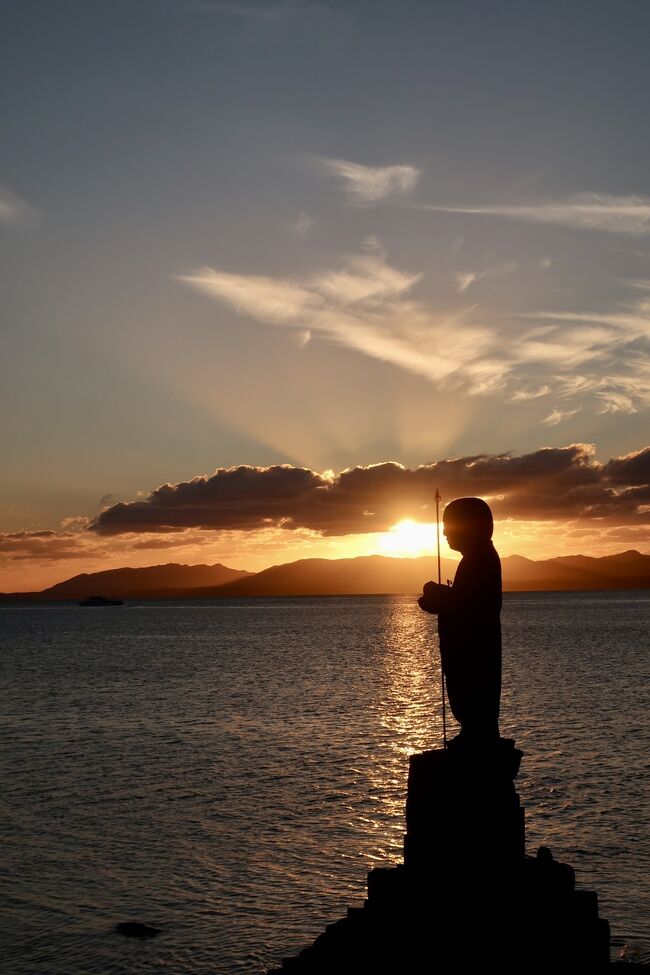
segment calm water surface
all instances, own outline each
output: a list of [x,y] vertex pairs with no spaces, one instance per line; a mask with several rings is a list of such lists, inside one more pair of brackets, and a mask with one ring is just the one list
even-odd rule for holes
[[[435,619],[422,613],[411,596],[132,603],[118,608],[83,609],[75,605],[0,608],[1,671],[0,838],[2,850],[0,955],[6,975],[77,975],[169,972],[178,975],[257,973],[308,943],[329,923],[363,900],[367,869],[401,860],[408,755],[442,741]],[[617,947],[628,941],[650,957],[649,906],[647,673],[650,593],[508,594],[504,606],[504,684],[502,734],[514,737],[525,754],[517,784],[526,809],[529,853],[543,843],[575,866],[579,886],[597,889]],[[150,942],[132,942],[112,932],[116,921],[141,919],[164,930]]]

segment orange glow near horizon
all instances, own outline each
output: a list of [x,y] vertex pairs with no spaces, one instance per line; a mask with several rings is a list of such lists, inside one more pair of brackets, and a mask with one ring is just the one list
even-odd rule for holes
[[[376,555],[392,558],[416,558],[427,556],[436,560],[436,522],[419,522],[405,517],[384,532],[323,536],[314,530],[271,527],[252,532],[227,531],[217,532],[190,530],[173,535],[140,534],[99,538],[87,532],[79,532],[73,544],[68,533],[69,554],[57,556],[48,549],[49,541],[45,538],[42,549],[18,556],[0,558],[0,592],[37,591],[83,572],[91,573],[123,567],[141,567],[171,562],[186,564],[223,564],[231,568],[257,572],[274,565],[312,558],[342,559]],[[595,556],[609,555],[631,548],[649,551],[643,540],[616,533],[609,537],[601,526],[580,527],[559,521],[521,521],[506,519],[495,523],[494,544],[501,558],[514,554],[534,559],[581,554]],[[449,549],[441,527],[441,557],[459,561],[460,553]]]

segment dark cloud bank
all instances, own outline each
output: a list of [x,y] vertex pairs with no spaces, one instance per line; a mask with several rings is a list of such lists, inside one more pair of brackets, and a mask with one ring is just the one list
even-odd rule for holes
[[575,444],[564,447],[544,448],[522,456],[484,454],[445,460],[409,468],[393,462],[348,469],[336,475],[285,465],[265,467],[243,466],[218,469],[212,474],[158,487],[144,500],[117,503],[103,510],[87,530],[104,536],[132,532],[175,532],[190,528],[217,530],[251,530],[273,527],[288,529],[307,528],[329,536],[384,531],[400,519],[408,517],[426,522],[435,520],[434,493],[437,486],[445,501],[468,494],[488,497],[496,519],[596,521],[608,526],[638,526],[650,524],[650,446],[602,465],[594,459],[591,445]]

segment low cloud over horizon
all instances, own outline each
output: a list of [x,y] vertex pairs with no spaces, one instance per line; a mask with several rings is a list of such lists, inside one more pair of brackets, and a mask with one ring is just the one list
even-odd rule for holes
[[[495,540],[501,553],[545,557],[574,553],[577,545],[586,554],[601,554],[650,543],[650,446],[601,463],[595,459],[593,444],[572,444],[561,447],[547,447],[519,456],[508,453],[452,457],[410,468],[392,461],[322,472],[287,464],[265,466],[239,465],[176,483],[164,483],[139,500],[111,503],[93,518],[81,515],[65,518],[60,528],[0,533],[0,569],[5,580],[12,565],[30,578],[28,567],[51,580],[55,565],[69,565],[78,559],[88,572],[125,563],[151,564],[150,552],[162,551],[196,562],[221,561],[239,568],[262,568],[278,562],[316,556],[334,558],[385,551],[378,542],[404,518],[427,524],[435,521],[434,492],[439,487],[444,504],[458,496],[482,496],[489,502],[495,516]],[[16,591],[21,587],[3,582],[1,588]]]
[[605,524],[650,525],[650,446],[603,464],[593,458],[593,445],[575,444],[564,447],[547,447],[519,457],[507,453],[453,458],[409,468],[394,461],[322,473],[286,464],[263,467],[246,465],[218,469],[211,475],[201,475],[189,481],[159,486],[144,500],[117,503],[103,510],[87,528],[99,534],[186,529],[250,531],[272,525],[283,529],[307,528],[327,536],[387,531],[398,519],[433,520],[433,497],[437,487],[445,498],[479,494],[489,500],[495,519],[568,520],[598,520]]

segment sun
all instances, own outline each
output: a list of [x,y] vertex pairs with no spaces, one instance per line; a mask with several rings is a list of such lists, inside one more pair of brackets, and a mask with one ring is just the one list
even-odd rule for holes
[[394,556],[416,556],[434,554],[436,550],[437,540],[436,523],[421,523],[409,519],[405,519],[390,528],[388,532],[383,533],[380,543],[380,550]]

